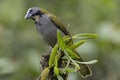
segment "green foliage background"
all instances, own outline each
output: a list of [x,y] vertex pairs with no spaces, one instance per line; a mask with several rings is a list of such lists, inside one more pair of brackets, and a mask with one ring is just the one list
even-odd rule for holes
[[[39,63],[41,58],[41,54],[43,54],[50,51],[50,48],[46,44],[41,37],[37,32],[35,28],[35,26],[32,20],[25,20],[24,17],[28,8],[31,7],[36,6],[41,7],[46,9],[50,12],[56,15],[66,26],[72,35],[74,35],[80,33],[94,33],[98,34],[99,37],[97,39],[91,40],[86,43],[79,48],[78,49],[78,50],[80,54],[84,59],[86,61],[97,59],[98,63],[89,66],[93,69],[93,76],[88,78],[84,80],[120,80],[120,48],[120,0],[0,0],[0,80],[34,80],[40,73],[40,67]],[[82,80],[80,76],[78,74],[74,73],[69,75],[69,80]]]

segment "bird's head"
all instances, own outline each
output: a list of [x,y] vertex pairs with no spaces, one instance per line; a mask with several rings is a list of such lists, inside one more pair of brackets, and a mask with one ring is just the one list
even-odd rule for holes
[[25,16],[25,19],[32,19],[36,21],[39,21],[40,17],[42,17],[43,14],[47,14],[48,12],[44,9],[36,7],[31,7],[33,8],[29,8]]

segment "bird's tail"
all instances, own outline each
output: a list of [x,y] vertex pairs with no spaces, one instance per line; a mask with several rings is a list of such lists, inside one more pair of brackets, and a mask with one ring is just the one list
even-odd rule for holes
[[[92,72],[88,65],[84,64],[79,64],[80,68],[79,72],[83,78],[87,78],[87,77],[92,75]],[[79,60],[77,61],[84,62],[80,55],[75,51],[74,52],[79,55],[80,59],[76,59]]]

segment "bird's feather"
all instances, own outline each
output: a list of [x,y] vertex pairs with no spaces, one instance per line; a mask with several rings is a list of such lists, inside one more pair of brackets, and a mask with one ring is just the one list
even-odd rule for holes
[[51,20],[54,24],[55,25],[66,35],[70,35],[70,34],[65,27],[57,17],[51,14],[48,14],[48,16],[49,16]]

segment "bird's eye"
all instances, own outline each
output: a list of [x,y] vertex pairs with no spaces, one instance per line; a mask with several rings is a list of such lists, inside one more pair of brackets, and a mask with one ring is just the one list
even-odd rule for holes
[[32,10],[29,11],[30,13],[34,11]]
[[39,13],[37,12],[32,15],[32,16],[39,15]]

